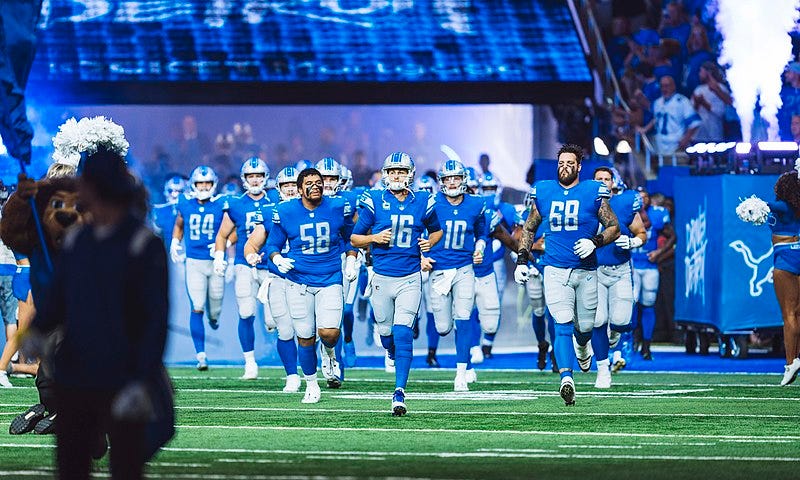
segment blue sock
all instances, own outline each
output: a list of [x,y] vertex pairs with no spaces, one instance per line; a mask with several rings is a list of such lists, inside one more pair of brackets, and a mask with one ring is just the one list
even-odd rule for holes
[[352,341],[352,337],[354,325],[354,318],[353,305],[344,304],[343,316],[342,327],[343,329],[344,339],[347,343]]
[[619,325],[611,324],[610,328],[613,331],[621,333],[626,333],[631,331],[631,324],[629,323],[625,325]]
[[190,319],[189,321],[191,334],[195,349],[197,353],[205,351],[204,344],[205,333],[204,332],[203,316],[204,316],[203,312],[195,312],[193,310],[190,314]]
[[342,353],[343,345],[343,338],[341,334],[340,334],[334,347],[334,351],[335,357],[339,363],[340,373],[340,379],[344,381],[345,373],[345,364],[340,360],[344,358]]
[[656,321],[654,309],[652,306],[650,307],[641,306],[642,318],[641,317],[642,325],[642,336],[643,340],[647,341],[651,341],[652,339]]
[[440,337],[436,329],[435,324],[433,313],[428,312],[426,313],[427,319],[426,328],[426,332],[428,343],[428,348],[434,350],[438,348],[439,340]]
[[469,320],[463,320],[455,319],[456,339],[455,338],[456,347],[456,363],[468,363],[470,359],[470,353],[471,325]]
[[538,316],[532,313],[532,325],[537,342],[542,342],[546,340],[545,335],[545,319],[544,315]]
[[249,352],[254,350],[255,334],[254,322],[255,320],[255,316],[251,316],[244,318],[240,318],[238,324],[238,334],[241,347],[243,352]]
[[560,324],[556,323],[555,328],[556,336],[553,346],[557,363],[561,372],[561,378],[568,376],[572,377],[572,370],[576,358],[572,341],[573,331],[573,327],[572,323]]
[[317,357],[315,345],[307,346],[298,345],[298,358],[302,370],[305,375],[312,375],[316,373],[317,369]]
[[413,356],[413,332],[411,328],[404,326],[396,325],[392,327],[393,336],[387,338],[394,338],[395,359],[396,375],[396,388],[406,388],[407,383]]
[[609,351],[609,340],[607,332],[607,327],[594,327],[592,334],[591,342],[594,354],[595,360],[599,361],[608,359]]
[[556,335],[555,334],[555,321],[551,314],[550,316],[549,310],[545,309],[545,317],[547,324],[547,328],[549,335],[551,345],[555,342]]
[[277,339],[277,349],[278,353],[287,375],[297,374],[298,350],[294,339],[286,340]]
[[[396,348],[394,338],[392,334],[388,336],[380,336],[381,343],[383,347],[387,350],[390,358],[395,359]],[[412,332],[412,342],[413,340],[413,330]]]

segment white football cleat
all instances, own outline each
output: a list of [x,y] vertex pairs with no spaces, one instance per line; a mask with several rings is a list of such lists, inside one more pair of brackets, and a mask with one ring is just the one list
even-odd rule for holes
[[582,372],[588,372],[591,367],[591,363],[593,355],[593,351],[591,345],[591,341],[589,341],[583,346],[579,345],[577,341],[574,336],[572,336],[574,349],[577,359],[579,366]]
[[780,385],[782,386],[786,386],[794,382],[800,370],[800,358],[795,358],[791,364],[785,366],[785,371],[782,379]]
[[327,382],[328,388],[338,388],[342,385],[341,376],[341,370],[338,362],[334,356],[329,355],[324,345],[321,346],[321,365],[323,376]]
[[561,379],[561,384],[559,392],[561,397],[565,402],[565,406],[570,406],[575,405],[575,390],[574,381],[572,377],[566,376]]
[[197,364],[196,367],[198,371],[207,371],[208,369],[207,357],[205,353],[201,352],[196,355],[197,360]]
[[612,379],[611,378],[611,374],[609,366],[609,360],[598,362],[597,369],[597,375],[595,384],[595,388],[600,389],[607,389],[611,388]]
[[289,393],[294,393],[298,392],[301,384],[301,380],[298,374],[293,374],[291,375],[287,375],[285,385],[282,392]]
[[457,373],[454,382],[454,392],[465,392],[469,391],[466,373]]
[[9,380],[8,377],[7,373],[4,371],[0,371],[0,387],[5,388],[12,388],[12,385]]
[[389,355],[388,350],[385,354],[385,371],[388,373],[395,373],[396,371],[395,364],[395,360],[389,357]]
[[244,380],[254,380],[258,378],[258,366],[256,362],[246,362],[245,365],[244,374],[240,378]]
[[316,381],[311,381],[306,383],[306,388],[305,392],[304,397],[300,402],[304,404],[308,404],[319,403],[321,396],[321,391],[319,385]]
[[474,369],[467,369],[466,372],[466,379],[468,384],[474,383],[477,381],[477,377],[476,373]]
[[484,356],[482,351],[481,346],[474,346],[470,348],[471,364],[481,364],[484,360]]

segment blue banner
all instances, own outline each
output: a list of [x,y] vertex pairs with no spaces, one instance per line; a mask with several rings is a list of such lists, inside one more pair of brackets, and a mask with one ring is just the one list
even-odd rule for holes
[[738,219],[735,210],[741,199],[754,194],[766,201],[774,199],[773,187],[777,176],[743,176],[726,175],[701,177],[675,177],[676,204],[675,225],[678,238],[676,254],[676,284],[675,315],[676,321],[710,324],[725,333],[782,325],[782,319],[772,284],[772,250],[770,229],[766,226],[757,227]]

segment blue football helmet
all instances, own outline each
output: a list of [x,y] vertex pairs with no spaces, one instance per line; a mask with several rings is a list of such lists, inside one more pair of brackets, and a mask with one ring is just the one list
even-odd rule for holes
[[[266,187],[267,180],[269,176],[269,169],[265,162],[259,158],[254,156],[245,161],[241,167],[240,178],[244,188],[250,195],[260,195]],[[259,181],[256,180],[255,185],[247,181],[246,176],[250,174],[262,174],[264,178]]]
[[305,159],[298,161],[295,166],[295,168],[298,172],[302,172],[304,170],[308,168],[313,168],[313,164],[310,160]]
[[[206,200],[215,195],[218,183],[218,179],[217,175],[212,168],[204,165],[196,167],[191,173],[190,178],[190,186],[192,194],[197,200]],[[211,188],[202,190],[197,187],[197,184],[202,182],[212,182]]]
[[164,185],[164,197],[167,202],[171,204],[177,202],[181,194],[184,193],[188,185],[187,179],[181,175],[171,175],[166,181]]
[[479,186],[480,194],[487,199],[490,203],[497,204],[502,192],[502,187],[498,179],[491,172],[487,172],[480,178]]
[[342,165],[341,168],[340,186],[340,190],[345,191],[350,191],[353,186],[353,178],[352,171],[346,166]]
[[[437,175],[440,191],[445,195],[451,197],[456,197],[465,193],[467,186],[467,175],[466,170],[462,163],[456,160],[447,160],[440,168]],[[448,188],[445,179],[451,177],[459,177],[461,180],[457,187],[452,188]]]
[[436,190],[436,184],[428,175],[424,175],[415,181],[414,186],[414,191],[425,191],[433,194]]
[[470,191],[469,193],[476,193],[479,185],[478,177],[474,167],[466,167],[467,183],[466,181],[467,187]]
[[[407,153],[401,152],[395,152],[386,157],[383,163],[382,170],[382,182],[387,189],[391,191],[399,191],[407,189],[412,185],[414,180],[415,168],[413,160]],[[388,172],[393,169],[407,170],[408,174],[398,181],[394,182],[390,181]]]

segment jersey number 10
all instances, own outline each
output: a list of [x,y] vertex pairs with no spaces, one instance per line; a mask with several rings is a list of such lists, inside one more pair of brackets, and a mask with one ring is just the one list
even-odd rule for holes
[[578,229],[579,200],[567,200],[566,202],[558,201],[551,202],[551,209],[549,214],[550,228],[552,232],[564,230],[567,231],[573,231]]
[[465,233],[467,229],[467,222],[463,220],[447,220],[445,223],[445,229],[444,248],[446,249],[459,250],[464,248],[465,240]]

